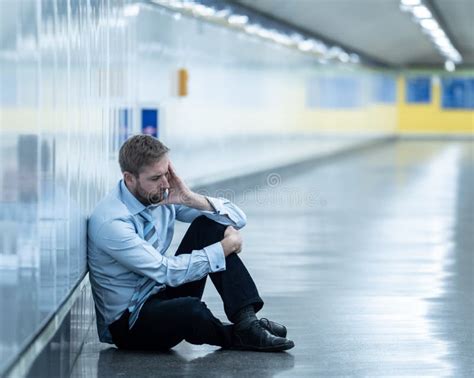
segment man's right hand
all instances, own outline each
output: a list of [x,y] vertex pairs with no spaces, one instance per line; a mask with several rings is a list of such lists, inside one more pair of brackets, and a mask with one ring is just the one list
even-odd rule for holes
[[233,253],[239,253],[241,252],[243,240],[238,230],[231,226],[228,226],[225,231],[224,238],[221,242],[224,252],[225,257],[226,257]]

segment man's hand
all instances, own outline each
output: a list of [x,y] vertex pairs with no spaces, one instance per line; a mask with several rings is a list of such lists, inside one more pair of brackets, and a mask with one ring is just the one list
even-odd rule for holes
[[226,257],[233,253],[237,253],[237,254],[241,252],[243,240],[238,230],[231,226],[228,226],[225,231],[223,240],[221,242],[224,252],[225,257]]
[[190,190],[183,180],[178,176],[173,166],[170,161],[168,172],[168,181],[169,185],[168,196],[158,203],[158,205],[175,204],[180,204],[200,210],[210,211],[214,210],[206,197]]
[[190,201],[194,194],[185,183],[177,174],[173,166],[170,161],[168,169],[168,173],[167,177],[169,185],[168,196],[158,203],[161,205],[170,204],[186,204]]

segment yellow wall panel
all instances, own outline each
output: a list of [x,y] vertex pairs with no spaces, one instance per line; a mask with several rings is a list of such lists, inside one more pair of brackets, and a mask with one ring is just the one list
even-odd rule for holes
[[428,104],[409,104],[405,102],[406,77],[404,76],[399,78],[398,83],[398,132],[402,134],[418,133],[425,134],[459,134],[474,135],[474,111],[470,110],[446,110],[441,107],[441,90],[439,82],[432,84],[432,101]]

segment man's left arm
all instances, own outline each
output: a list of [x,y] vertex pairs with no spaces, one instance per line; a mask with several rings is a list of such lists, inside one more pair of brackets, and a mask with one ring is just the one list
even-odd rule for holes
[[247,219],[245,213],[237,206],[230,201],[224,198],[215,198],[193,193],[193,198],[189,203],[185,204],[175,205],[177,220],[189,223],[199,216],[203,215],[219,223],[239,229],[243,228],[246,224]]

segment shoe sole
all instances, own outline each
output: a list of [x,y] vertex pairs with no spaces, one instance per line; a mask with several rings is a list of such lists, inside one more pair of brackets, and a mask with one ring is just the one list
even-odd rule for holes
[[236,350],[258,351],[261,352],[276,352],[288,350],[294,347],[295,346],[293,341],[292,341],[287,342],[287,343],[274,346],[264,347],[257,347],[250,345],[246,345],[232,346],[231,349]]

